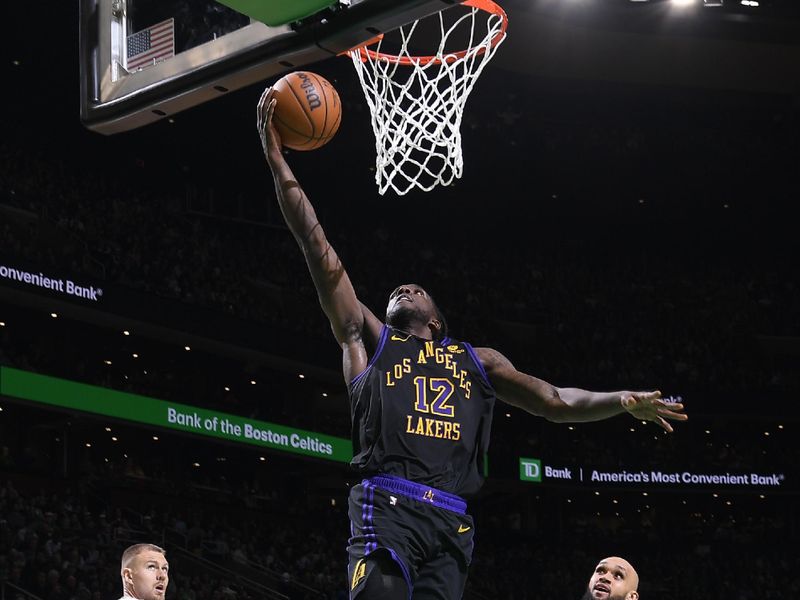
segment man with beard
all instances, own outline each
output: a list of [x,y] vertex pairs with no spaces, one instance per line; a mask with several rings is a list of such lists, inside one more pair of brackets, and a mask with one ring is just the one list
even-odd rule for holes
[[169,566],[165,557],[165,550],[153,544],[136,544],[127,548],[123,553],[121,560],[121,574],[123,586],[123,597],[119,600],[164,600],[169,580]]
[[416,284],[401,284],[390,294],[384,323],[358,299],[350,279],[316,217],[315,211],[283,157],[280,138],[271,121],[276,102],[273,91],[267,88],[258,103],[257,124],[265,155],[273,176],[279,207],[305,258],[321,304],[343,353],[343,372],[350,398],[354,456],[350,465],[364,478],[350,493],[349,585],[351,599],[368,600],[454,600],[462,596],[472,554],[474,527],[463,497],[475,494],[482,484],[495,397],[553,422],[597,421],[627,412],[637,419],[652,421],[672,432],[668,419],[686,420],[682,404],[664,404],[658,392],[591,392],[575,388],[557,388],[540,379],[518,371],[505,356],[490,348],[477,348],[449,336],[445,319],[428,291]]
[[639,580],[638,573],[627,560],[619,557],[608,557],[599,562],[592,575],[582,600],[638,600],[639,596],[638,589]]

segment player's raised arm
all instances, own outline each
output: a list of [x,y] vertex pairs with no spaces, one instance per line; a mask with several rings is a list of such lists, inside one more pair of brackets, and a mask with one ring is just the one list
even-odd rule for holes
[[555,422],[581,422],[602,420],[627,411],[635,418],[654,422],[669,432],[674,431],[667,419],[682,421],[689,419],[683,412],[683,405],[678,403],[665,404],[659,391],[643,392],[620,391],[610,392],[593,392],[576,388],[558,388],[542,380],[517,370],[507,358],[495,350],[488,348],[475,348],[476,352],[500,400],[534,414]]
[[303,253],[318,294],[320,303],[330,322],[335,338],[343,348],[343,366],[345,378],[348,382],[367,367],[367,357],[363,342],[364,315],[351,282],[338,256],[328,241],[311,204],[283,156],[279,136],[272,123],[272,117],[276,103],[272,89],[266,89],[259,102],[257,126],[266,158],[272,172],[279,205],[286,222]]

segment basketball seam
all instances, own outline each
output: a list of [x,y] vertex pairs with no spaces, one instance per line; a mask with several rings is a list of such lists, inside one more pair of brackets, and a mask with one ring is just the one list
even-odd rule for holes
[[[287,130],[299,136],[308,140],[313,140],[305,132],[299,131],[295,128],[288,124],[285,120],[281,119],[279,115],[273,113],[273,118],[283,126]],[[305,142],[302,144],[296,144],[296,146],[304,146],[309,142]],[[284,144],[290,147],[289,144]],[[281,140],[283,144],[284,142],[284,140]]]
[[[309,116],[305,110],[302,111],[304,115],[308,120],[312,130],[312,138],[316,130],[314,123],[310,116]],[[289,85],[288,88],[292,93],[295,97],[302,108],[303,106],[303,102],[294,89],[292,85]]]

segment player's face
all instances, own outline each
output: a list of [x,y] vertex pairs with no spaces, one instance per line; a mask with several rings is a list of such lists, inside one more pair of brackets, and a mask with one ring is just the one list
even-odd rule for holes
[[164,555],[154,551],[144,551],[136,556],[124,572],[125,582],[130,587],[129,591],[136,598],[142,600],[164,600],[169,580],[168,570],[169,566]]
[[427,323],[430,319],[435,317],[434,305],[430,297],[422,287],[415,284],[405,284],[397,287],[390,295],[386,313],[386,322],[395,327],[402,327],[412,321]]
[[611,557],[599,562],[589,582],[587,593],[587,598],[594,600],[634,600],[639,597],[637,592],[638,584],[638,576],[632,566],[622,558]]

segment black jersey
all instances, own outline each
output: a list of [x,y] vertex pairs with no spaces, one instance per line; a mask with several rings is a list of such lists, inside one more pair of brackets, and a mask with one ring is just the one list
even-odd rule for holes
[[394,475],[457,495],[475,494],[483,482],[484,457],[488,448],[495,393],[473,348],[467,343],[449,339],[430,341],[384,326],[375,353],[366,369],[352,381],[349,387],[354,455],[351,465],[364,475],[383,473]]

